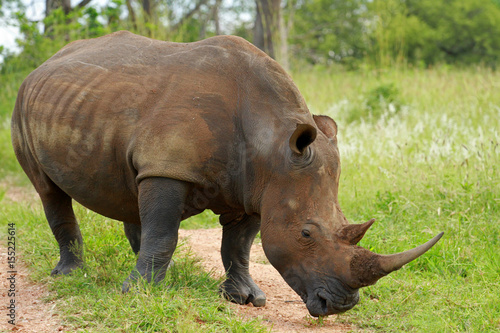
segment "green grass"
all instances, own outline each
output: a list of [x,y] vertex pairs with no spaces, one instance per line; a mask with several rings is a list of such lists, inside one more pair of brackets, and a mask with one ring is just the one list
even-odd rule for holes
[[24,175],[20,166],[17,162],[12,147],[10,136],[10,118],[14,107],[18,89],[24,78],[30,73],[22,73],[6,74],[0,75],[0,181],[8,176],[9,178],[9,183],[19,185],[28,185],[29,183],[28,179]]
[[57,300],[58,308],[64,319],[64,324],[73,330],[100,332],[192,332],[198,330],[209,332],[229,331],[234,332],[252,332],[265,331],[257,321],[242,320],[218,294],[218,285],[223,281],[213,278],[210,272],[204,272],[197,258],[193,257],[182,243],[178,246],[175,256],[175,264],[168,273],[164,283],[158,286],[140,282],[131,293],[121,294],[121,285],[135,265],[136,259],[124,235],[122,223],[104,218],[86,209],[79,205],[75,205],[85,243],[85,255],[86,267],[69,276],[49,277],[50,270],[58,263],[58,248],[38,203],[29,208],[25,205],[9,202],[5,199],[0,210],[1,221],[16,223],[18,249],[22,251],[22,260],[31,270],[33,280],[46,283],[53,292],[50,300]]
[[[441,68],[427,71],[405,71],[397,70],[380,73],[316,73],[312,75],[298,74],[295,78],[312,111],[332,115],[338,121],[342,171],[339,199],[344,212],[350,221],[359,223],[374,217],[378,220],[362,241],[361,245],[379,253],[387,254],[409,249],[428,240],[440,231],[445,231],[443,239],[427,254],[368,288],[362,289],[360,304],[341,318],[360,327],[385,331],[453,332],[487,332],[500,330],[500,93],[500,74],[483,69],[451,70]],[[394,84],[393,100],[398,101],[400,110],[396,112],[381,97],[379,117],[370,117],[371,109],[365,106],[376,89]]]
[[[342,170],[339,198],[343,211],[351,222],[358,223],[374,217],[377,221],[361,242],[362,246],[383,254],[406,250],[424,242],[441,231],[446,232],[441,241],[425,255],[370,287],[362,289],[360,303],[347,313],[338,316],[337,321],[349,323],[363,330],[386,332],[490,332],[500,331],[500,93],[500,74],[481,68],[459,69],[440,67],[429,70],[397,70],[356,72],[308,70],[293,75],[312,112],[332,115],[338,122]],[[182,247],[176,252],[177,268],[168,275],[167,288],[145,285],[139,293],[121,295],[120,286],[134,265],[135,259],[124,236],[121,224],[104,218],[77,206],[86,245],[87,269],[69,277],[53,278],[47,276],[57,259],[58,250],[38,204],[29,209],[25,203],[15,204],[5,198],[6,184],[26,184],[26,179],[15,162],[10,145],[8,118],[14,99],[12,93],[0,95],[0,113],[4,119],[0,128],[0,172],[0,222],[15,221],[24,261],[30,264],[34,281],[48,282],[66,323],[74,328],[91,331],[133,331],[142,332],[159,330],[180,331],[206,330],[219,331],[254,331],[260,328],[259,323],[239,320],[217,293],[218,282],[202,271],[196,260]],[[218,226],[214,214],[205,213],[183,223],[182,227],[193,229]],[[20,83],[19,78],[9,78],[12,92]]]

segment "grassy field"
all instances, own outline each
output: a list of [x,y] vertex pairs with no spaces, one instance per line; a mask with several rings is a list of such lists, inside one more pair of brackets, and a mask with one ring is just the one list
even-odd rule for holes
[[[339,126],[339,144],[341,152],[342,170],[339,201],[350,222],[360,223],[373,217],[378,220],[360,244],[376,252],[386,254],[409,249],[426,241],[441,231],[445,232],[443,239],[427,254],[370,287],[362,289],[360,304],[336,319],[367,331],[394,332],[491,332],[500,330],[500,74],[482,68],[458,69],[441,67],[429,70],[400,70],[349,72],[317,69],[298,72],[293,75],[312,112],[326,114],[335,118]],[[33,280],[48,283],[68,325],[88,331],[213,331],[256,331],[263,328],[260,323],[241,321],[225,302],[217,296],[217,281],[201,270],[196,260],[182,246],[175,269],[168,276],[169,289],[145,285],[139,293],[121,295],[119,288],[135,262],[119,223],[99,216],[77,205],[77,212],[86,244],[87,268],[69,277],[51,279],[47,275],[56,263],[58,250],[38,203],[14,203],[4,196],[8,186],[29,186],[14,158],[10,145],[9,117],[22,74],[1,78],[0,105],[0,220],[4,229],[7,222],[16,222],[19,245],[24,260],[33,268]],[[182,224],[186,228],[198,228],[218,225],[211,214],[204,214]]]
[[343,168],[339,200],[347,217],[356,223],[375,217],[377,221],[360,245],[380,253],[391,253],[408,249],[427,240],[442,230],[446,234],[431,252],[371,287],[362,290],[360,304],[342,318],[361,327],[385,331],[410,331],[433,332],[457,331],[484,332],[500,330],[500,96],[500,75],[480,68],[454,71],[442,68],[436,70],[418,71],[393,71],[374,73],[319,73],[295,75],[296,79],[313,112],[329,114],[339,121],[339,143]]

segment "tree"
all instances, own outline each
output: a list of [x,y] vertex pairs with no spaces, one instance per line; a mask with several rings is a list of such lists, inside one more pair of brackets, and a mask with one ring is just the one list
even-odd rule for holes
[[276,58],[276,50],[280,40],[279,34],[280,28],[281,0],[256,0],[256,12],[254,30],[254,35],[253,44],[265,52],[273,58]]
[[481,62],[493,65],[500,60],[500,8],[498,1],[486,0],[451,0],[447,1],[419,0],[407,0],[408,12],[408,17],[416,17],[430,32],[425,44],[422,48],[422,58],[427,64],[443,61],[454,63],[474,63]]
[[290,42],[292,50],[296,57],[301,58],[313,63],[329,64],[335,62],[351,64],[362,59],[365,55],[367,44],[367,38],[366,34],[371,21],[367,19],[367,12],[366,5],[369,0],[304,0],[297,3],[294,9],[294,19],[293,26],[290,36]]
[[[89,4],[91,0],[82,0],[73,8],[71,4],[71,0],[45,0],[45,17],[46,19],[44,25],[44,31],[47,36],[50,36],[52,33],[51,28],[52,24],[52,20],[48,19],[55,10],[61,8],[65,16],[67,16],[74,10],[80,9],[84,7]],[[67,17],[68,24],[71,20]]]

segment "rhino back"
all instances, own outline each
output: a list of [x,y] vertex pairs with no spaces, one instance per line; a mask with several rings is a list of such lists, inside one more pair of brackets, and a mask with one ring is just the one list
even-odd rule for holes
[[170,177],[204,185],[211,182],[227,162],[229,151],[223,145],[230,145],[233,139],[233,113],[237,103],[234,82],[227,78],[226,66],[217,67],[217,58],[228,52],[219,46],[166,43],[155,41],[126,33],[119,33],[108,37],[71,43],[32,73],[25,81],[13,118],[13,126],[18,128],[17,150],[29,150],[42,170],[61,188],[82,204],[104,215],[112,215],[128,206],[134,207],[134,212],[129,211],[111,216],[119,219],[136,212],[137,183],[145,177]]
[[[223,198],[234,206],[243,199],[234,196],[234,177],[226,174],[228,165],[239,163],[240,140],[259,140],[261,128],[271,128],[272,136],[283,137],[277,129],[288,121],[292,131],[298,118],[311,122],[310,116],[300,94],[284,71],[264,54],[242,39],[233,37],[217,37],[194,43],[172,43],[153,40],[125,32],[119,32],[104,37],[70,43],[31,74],[25,81],[13,118],[13,128],[18,124],[21,139],[32,154],[43,171],[57,185],[76,200],[94,211],[116,219],[137,218],[137,183],[148,177],[167,177],[187,181],[202,187],[214,188]],[[256,142],[262,147],[271,147],[267,142]]]

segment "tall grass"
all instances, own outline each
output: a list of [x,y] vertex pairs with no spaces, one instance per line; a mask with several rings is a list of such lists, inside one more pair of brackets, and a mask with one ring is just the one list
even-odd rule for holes
[[[427,254],[369,288],[363,289],[360,305],[341,318],[361,326],[380,329],[384,331],[455,331],[486,332],[500,329],[500,164],[500,96],[497,92],[500,85],[500,74],[481,68],[458,70],[440,68],[426,71],[400,70],[382,72],[344,73],[322,72],[311,75],[299,73],[294,76],[312,111],[330,115],[338,120],[342,170],[339,199],[347,217],[358,223],[374,217],[378,220],[360,245],[380,253],[392,253],[405,250],[422,243],[441,231],[445,232],[443,239]],[[390,99],[397,102],[399,106],[391,105],[380,95],[380,116],[371,118],[372,109],[366,106],[376,88],[393,83],[395,89]]]
[[0,74],[0,181],[8,177],[9,184],[27,185],[29,183],[27,179],[23,174],[20,166],[15,158],[10,137],[10,118],[14,107],[18,89],[25,77],[30,72],[20,72],[22,73]]
[[[351,222],[359,223],[374,217],[378,220],[361,242],[362,246],[383,254],[406,250],[424,242],[440,231],[445,232],[443,239],[425,255],[370,287],[362,289],[360,304],[336,319],[370,331],[393,332],[491,332],[500,330],[500,173],[500,74],[481,68],[459,69],[440,67],[431,70],[402,69],[352,72],[319,69],[296,71],[293,76],[313,113],[328,114],[338,121],[342,169],[339,197],[344,212]],[[217,331],[252,331],[260,329],[256,322],[247,323],[240,321],[216,295],[217,282],[201,270],[194,259],[181,248],[178,255],[178,271],[168,276],[169,289],[147,286],[137,294],[121,295],[118,287],[133,266],[134,259],[119,223],[101,217],[77,206],[87,248],[87,269],[70,277],[54,278],[46,277],[57,257],[57,247],[38,205],[28,210],[25,204],[15,204],[5,197],[1,199],[0,216],[1,222],[16,221],[24,260],[33,266],[33,279],[49,283],[67,324],[75,328],[92,331],[153,331],[157,330],[190,331],[198,329]],[[0,94],[0,114],[3,118],[0,130],[1,178],[20,179],[14,184],[23,184],[24,179],[10,148],[8,118],[15,98],[13,93]],[[184,222],[183,227],[198,228],[217,225],[217,219],[209,213]],[[21,81],[10,77],[8,83],[14,92]]]

